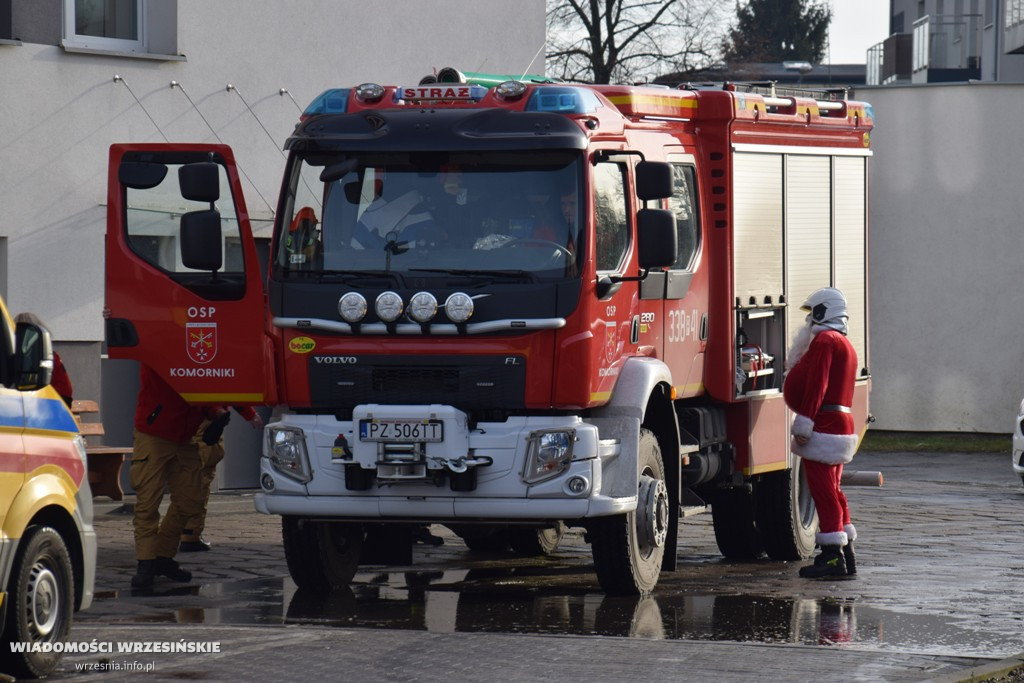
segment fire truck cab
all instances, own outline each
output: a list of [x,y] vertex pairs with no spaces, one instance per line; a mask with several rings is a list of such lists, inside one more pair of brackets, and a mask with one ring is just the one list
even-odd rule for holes
[[473,547],[550,553],[566,525],[586,528],[600,585],[610,593],[645,593],[654,587],[662,569],[675,569],[678,524],[688,511],[710,509],[720,550],[730,558],[806,559],[814,549],[815,512],[789,444],[790,415],[780,395],[787,340],[803,323],[799,302],[819,286],[839,286],[850,300],[852,340],[861,362],[853,411],[863,425],[867,417],[867,178],[872,110],[865,102],[725,88],[678,89],[508,81],[495,84],[448,71],[456,82],[329,89],[310,104],[286,144],[288,155],[264,279],[231,150],[220,144],[118,144],[111,147],[107,247],[107,340],[110,357],[133,358],[151,366],[193,403],[272,404],[280,409],[266,430],[257,508],[283,517],[284,544],[291,575],[300,586],[346,586],[360,562],[411,560],[410,529],[418,523],[445,523]]

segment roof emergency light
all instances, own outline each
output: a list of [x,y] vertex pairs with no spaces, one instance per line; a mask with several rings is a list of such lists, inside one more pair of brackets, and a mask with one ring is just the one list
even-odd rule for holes
[[583,88],[568,86],[548,86],[536,88],[526,106],[526,111],[549,112],[571,114],[592,114],[602,105],[593,92]]
[[495,96],[502,101],[512,100],[521,97],[526,91],[526,85],[519,81],[506,81],[494,87]]
[[303,113],[304,117],[323,114],[329,114],[346,113],[350,90],[337,88],[327,90],[322,93],[313,100],[307,107]]
[[370,103],[379,101],[385,95],[385,88],[379,84],[373,83],[363,83],[355,88],[355,95],[358,100],[362,102]]

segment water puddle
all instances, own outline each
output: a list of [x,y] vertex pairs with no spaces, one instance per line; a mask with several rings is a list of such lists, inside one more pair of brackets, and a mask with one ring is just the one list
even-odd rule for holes
[[876,608],[853,599],[811,599],[663,591],[646,598],[611,597],[589,589],[547,585],[535,575],[579,571],[573,567],[519,568],[514,571],[507,568],[360,573],[351,588],[328,593],[297,589],[290,579],[258,579],[144,593],[111,591],[98,596],[93,608],[77,617],[83,622],[95,620],[140,623],[166,622],[247,625],[303,624],[342,627],[422,630],[438,633],[473,632],[588,635],[840,647],[982,657],[1005,656],[1020,650],[1020,625],[973,623],[932,615],[902,613]]

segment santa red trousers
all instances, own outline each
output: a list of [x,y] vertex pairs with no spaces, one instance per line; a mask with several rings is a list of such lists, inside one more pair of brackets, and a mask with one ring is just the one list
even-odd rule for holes
[[844,464],[831,465],[804,459],[802,463],[807,482],[818,513],[820,534],[841,532],[852,523],[846,498],[840,488],[840,480]]

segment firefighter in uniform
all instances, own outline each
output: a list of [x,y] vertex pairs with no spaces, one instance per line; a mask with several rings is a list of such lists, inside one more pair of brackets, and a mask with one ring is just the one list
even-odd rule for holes
[[[187,582],[191,580],[191,573],[181,568],[173,558],[178,550],[179,538],[187,522],[202,511],[200,472],[202,465],[198,448],[192,440],[204,418],[223,426],[224,407],[207,408],[191,406],[149,367],[140,366],[140,389],[135,416],[134,446],[130,469],[131,484],[136,493],[134,524],[137,570],[131,581],[132,587],[141,588],[152,586],[155,576],[166,576],[176,581]],[[162,519],[159,510],[165,487],[170,491],[170,504]]]
[[[224,443],[221,433],[228,420],[230,414],[226,406],[220,417],[221,422],[219,431],[212,420],[204,420],[200,425],[193,439],[198,449],[202,466],[200,473],[200,482],[201,512],[186,522],[186,528],[182,531],[179,552],[209,551],[212,546],[202,538],[212,482],[216,475],[216,467],[223,458],[225,453]],[[251,406],[235,407],[236,412],[249,422],[253,429],[262,430],[264,425],[262,419]],[[207,441],[216,439],[212,444]]]
[[843,465],[851,460],[858,446],[851,410],[857,365],[856,352],[847,337],[847,301],[839,289],[823,288],[812,293],[801,307],[808,312],[806,323],[793,343],[787,358],[787,371],[783,390],[786,403],[795,414],[791,429],[792,451],[803,458],[803,468],[819,517],[819,529],[815,539],[822,551],[812,565],[801,568],[800,576],[807,578],[848,577],[856,572],[852,541],[856,538],[856,530],[851,521],[847,500],[839,486]]

